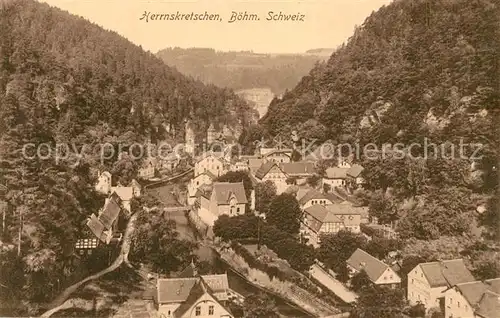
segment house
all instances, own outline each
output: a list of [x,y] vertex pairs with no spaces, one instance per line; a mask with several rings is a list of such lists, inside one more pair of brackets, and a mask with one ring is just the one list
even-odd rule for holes
[[[307,209],[307,208],[312,206],[313,205],[319,204],[324,206],[326,205],[330,205],[334,203],[322,193],[319,191],[315,189],[311,189],[305,193],[298,201],[302,209]],[[298,190],[297,193],[298,195]]]
[[188,203],[189,205],[193,205],[196,199],[196,193],[199,187],[206,184],[206,185],[210,185],[216,178],[216,176],[209,171],[206,171],[196,176],[192,179],[190,181],[187,188],[188,190]]
[[479,318],[495,318],[500,316],[500,278],[485,280],[484,282],[476,281],[457,284],[444,292],[445,304],[445,317],[448,318],[468,317]]
[[357,164],[353,164],[346,172],[347,180],[347,184],[350,188],[355,189],[361,187],[365,182],[363,178],[362,179],[361,174],[364,169],[361,165]]
[[265,160],[261,158],[249,158],[248,161],[248,166],[249,170],[252,175],[255,175],[258,170],[265,162]]
[[175,152],[171,152],[165,155],[161,154],[159,154],[159,168],[162,170],[167,171],[171,171],[175,169],[180,164],[181,160],[181,158],[179,154]]
[[75,244],[75,250],[78,254],[82,256],[85,255],[91,255],[92,253],[99,245],[100,240],[96,238],[84,238],[82,239],[78,239],[76,243]]
[[444,296],[443,292],[455,285],[475,281],[473,276],[466,266],[462,259],[454,259],[432,262],[422,263],[418,265],[408,273],[407,294],[407,299],[411,305],[422,303],[428,310],[432,308],[444,308]]
[[158,279],[157,284],[157,292],[156,299],[159,315],[168,318],[214,317],[221,318],[234,318],[230,311],[216,295],[220,295],[219,291],[220,285],[214,286],[214,280],[206,277],[202,277]]
[[135,179],[133,179],[130,184],[131,189],[132,187],[133,197],[140,197],[141,195],[142,187],[139,182]]
[[97,191],[104,194],[108,194],[110,191],[112,183],[112,177],[111,173],[107,171],[103,171],[102,173],[98,171],[98,178],[97,182],[95,186],[96,191]]
[[235,183],[227,182],[216,182],[212,184],[212,189],[209,200],[205,195],[200,195],[201,203],[198,213],[199,216],[207,225],[212,226],[220,215],[228,215],[230,216],[241,215],[245,213],[246,205],[248,203],[244,187],[242,182]]
[[[215,274],[213,275],[201,275],[201,276],[213,292],[215,297],[220,301],[225,302],[229,300],[239,302],[239,303],[243,302],[244,298],[242,295],[234,291],[231,287],[228,278],[227,274]],[[180,278],[191,278],[199,276],[197,268],[193,261],[177,276]]]
[[149,179],[154,178],[156,169],[157,161],[153,158],[149,157],[143,162],[141,166],[138,170],[138,176],[143,179]]
[[[125,211],[129,214],[131,214],[131,201],[134,196],[134,193],[137,194],[137,188],[131,187],[133,186],[126,187],[119,185],[111,188],[111,194],[116,194],[120,199],[120,201]],[[108,198],[105,200],[107,201],[110,199]]]
[[280,166],[281,170],[286,174],[288,178],[293,178],[296,184],[300,185],[305,184],[308,178],[314,175],[316,171],[315,168],[314,163],[310,162],[303,161],[299,162],[281,163]]
[[301,226],[301,232],[311,245],[318,248],[320,241],[322,234],[327,234],[336,233],[342,229],[343,229],[343,221],[337,217],[328,210],[322,205],[316,204],[304,209],[304,217]]
[[333,204],[327,205],[324,207],[343,222],[344,229],[348,230],[354,233],[360,233],[360,225],[362,222],[361,220],[363,215],[368,214],[368,207],[359,207],[353,206],[349,201],[345,201],[338,204]]
[[326,168],[325,175],[322,180],[322,185],[328,184],[331,188],[338,187],[342,187],[346,186],[348,168],[332,167],[327,169]]
[[249,171],[249,167],[248,162],[239,160],[241,161],[238,161],[231,163],[230,170],[233,171]]
[[121,222],[125,217],[123,213],[121,213],[120,198],[114,192],[106,201],[104,206],[101,210],[98,216],[92,214],[87,220],[86,225],[94,236],[102,242],[108,244],[110,243],[114,235],[122,230],[122,226],[123,222]]
[[221,153],[215,152],[207,152],[198,159],[195,164],[194,169],[194,175],[196,176],[208,171],[217,177],[221,176],[225,173],[224,168],[225,161],[224,158],[224,153],[220,152]]
[[256,171],[255,175],[256,179],[260,182],[271,181],[275,184],[278,195],[284,192],[288,188],[288,184],[286,183],[287,177],[285,173],[280,167],[279,165],[271,161],[265,163]]
[[379,286],[387,286],[393,288],[397,288],[401,283],[401,279],[397,273],[389,266],[383,262],[369,254],[363,250],[358,248],[346,262],[348,268],[351,276],[364,270],[372,283]]
[[265,153],[261,156],[267,161],[272,161],[276,163],[289,163],[291,162],[291,158],[292,150],[290,149],[274,149]]

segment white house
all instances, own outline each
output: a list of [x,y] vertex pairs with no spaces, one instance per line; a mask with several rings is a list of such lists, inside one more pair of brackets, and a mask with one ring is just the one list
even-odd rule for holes
[[292,150],[290,149],[273,149],[271,150],[266,152],[261,156],[267,161],[272,161],[276,163],[289,163],[291,162],[291,158]]
[[393,288],[397,288],[401,283],[401,279],[397,273],[389,266],[383,262],[369,254],[363,250],[358,248],[346,262],[348,268],[351,276],[364,270],[372,283],[379,286],[385,286]]
[[256,171],[255,176],[258,182],[272,181],[275,184],[278,195],[284,192],[288,188],[288,184],[286,182],[287,176],[280,167],[279,165],[274,162],[270,161],[265,163]]
[[347,174],[348,168],[334,167],[333,167],[326,169],[325,174],[325,175],[322,180],[323,187],[326,183],[332,187],[342,187],[346,186]]
[[468,282],[455,285],[444,292],[445,304],[445,318],[452,318],[466,317],[477,318],[490,318],[499,317],[500,313],[500,278],[496,278],[483,281],[478,281]]
[[321,235],[336,233],[344,228],[342,219],[341,220],[328,210],[322,204],[315,204],[304,209],[304,217],[301,226],[301,233],[308,239],[308,243],[316,247],[318,247],[321,240]]
[[454,259],[452,260],[447,260],[434,262],[422,263],[418,265],[408,273],[407,298],[411,305],[415,305],[421,303],[425,306],[427,310],[434,308],[444,308],[444,296],[443,292],[454,285],[464,283],[475,281],[474,277],[465,265],[462,259]]
[[212,226],[220,215],[226,215],[233,216],[245,214],[246,205],[248,202],[246,196],[244,187],[242,182],[235,183],[225,182],[214,182],[212,185],[212,190],[210,194],[205,194],[200,197],[200,207],[198,210],[198,215],[205,224]]
[[96,191],[101,192],[99,193],[107,194],[110,192],[112,183],[112,177],[111,173],[107,171],[103,171],[102,174],[100,171],[98,174],[98,178],[97,182],[95,186]]
[[346,173],[347,177],[347,183],[349,187],[355,189],[361,187],[365,182],[364,178],[360,175],[364,169],[361,165],[357,164],[353,164],[350,168],[349,167]]
[[143,179],[150,179],[154,177],[157,166],[157,162],[156,159],[150,157],[145,160],[142,164],[138,171],[138,176]]
[[324,206],[333,204],[335,202],[332,202],[329,198],[319,191],[315,189],[310,189],[305,195],[301,196],[301,197],[298,201],[301,206],[302,209],[306,209],[314,205],[319,204]]
[[200,157],[196,162],[194,168],[194,172],[195,176],[196,176],[208,171],[217,177],[221,176],[225,173],[224,168],[225,161],[224,158],[224,153],[208,152]]
[[232,318],[234,317],[225,306],[220,298],[220,294],[225,294],[216,292],[222,287],[212,280],[202,277],[158,279],[157,284],[157,303],[159,315],[168,318],[189,318],[193,317],[212,318]]
[[214,176],[210,171],[206,171],[196,176],[192,179],[190,181],[187,188],[188,190],[188,204],[191,205],[196,201],[196,193],[200,186],[205,185],[210,185],[216,178],[215,174]]

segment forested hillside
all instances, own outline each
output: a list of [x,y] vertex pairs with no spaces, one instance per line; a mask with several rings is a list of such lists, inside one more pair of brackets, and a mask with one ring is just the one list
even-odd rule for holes
[[[366,168],[364,173],[369,189],[364,195],[372,213],[381,217],[383,222],[400,221],[400,229],[403,236],[427,239],[447,235],[459,235],[470,234],[477,206],[487,206],[488,210],[479,217],[480,221],[489,220],[491,234],[500,232],[498,225],[497,202],[494,195],[497,185],[500,125],[499,114],[499,78],[500,1],[495,0],[398,0],[370,15],[346,43],[331,56],[327,64],[314,67],[308,76],[303,77],[299,84],[282,98],[273,100],[266,115],[261,121],[261,128],[272,136],[298,129],[302,137],[322,141],[330,139],[336,142],[358,143],[361,147],[371,142],[380,146],[385,143],[402,143],[407,146],[414,142],[423,146],[411,149],[414,155],[433,157],[436,152],[424,146],[424,138],[433,143],[452,142],[455,146],[455,159],[447,160],[438,154],[437,159],[419,160],[404,160],[392,158],[377,160],[358,159]],[[482,143],[481,160],[457,160],[460,140],[464,143]]]
[[183,73],[194,77],[206,83],[211,83],[218,86],[236,89],[269,88],[274,94],[278,95],[295,86],[300,80],[317,62],[325,59],[324,49],[311,50],[304,54],[261,54],[250,52],[219,52],[209,48],[192,48],[188,49],[174,48],[168,48],[158,52],[157,55],[168,65],[174,66]]
[[[213,121],[245,124],[248,106],[231,91],[203,85],[166,66],[161,60],[113,32],[105,30],[85,20],[32,0],[0,1],[0,201],[8,202],[8,209],[2,210],[3,222],[0,249],[4,254],[0,256],[0,315],[5,316],[26,316],[36,314],[36,305],[46,302],[75,277],[72,247],[84,228],[84,220],[92,213],[96,213],[105,201],[95,193],[90,170],[100,165],[98,144],[108,142],[116,146],[145,141],[149,132],[156,132],[155,137],[162,139],[168,136],[159,128],[168,127],[181,131],[185,119],[191,117],[198,127],[205,128]],[[55,159],[56,144],[68,146],[72,150],[59,153],[67,159]],[[131,165],[112,165],[117,156],[102,163],[108,168],[124,166],[130,170]],[[40,143],[47,143],[38,155],[34,149]],[[24,157],[23,147],[31,143],[29,151]],[[74,153],[82,151],[83,155],[79,157]]]

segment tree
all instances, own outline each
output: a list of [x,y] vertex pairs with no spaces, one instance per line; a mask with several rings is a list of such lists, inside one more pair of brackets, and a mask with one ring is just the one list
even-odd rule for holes
[[361,271],[355,274],[351,279],[351,286],[354,291],[357,292],[361,291],[364,288],[372,284],[371,280],[370,279],[365,270],[361,270]]
[[275,225],[279,229],[290,234],[295,236],[299,233],[300,225],[300,220],[302,216],[302,212],[299,204],[297,200],[293,194],[283,193],[272,200],[269,206],[268,214],[266,214],[266,221],[271,225]]
[[425,305],[420,303],[410,308],[408,313],[410,317],[420,318],[421,317],[425,317],[426,311]]
[[321,180],[320,176],[315,174],[307,178],[307,184],[312,187],[315,188],[319,185]]
[[262,183],[257,184],[255,188],[256,210],[261,213],[267,214],[270,205],[272,201],[276,196],[276,187],[273,181],[268,180]]
[[375,257],[379,259],[385,259],[389,252],[399,250],[402,246],[402,242],[396,239],[391,239],[380,237],[375,237],[368,242],[365,248],[366,252]]
[[225,215],[221,215],[215,222],[213,228],[214,235],[221,238],[225,241],[229,241],[237,239],[252,238],[257,238],[258,234],[258,224],[259,220],[257,216],[253,215],[239,215],[231,217]]
[[148,213],[141,211],[137,221],[138,225],[133,234],[131,242],[132,244],[130,260],[150,264],[152,267],[153,271],[165,274],[184,268],[191,262],[194,256],[194,251],[197,246],[195,243],[179,238],[179,233],[175,230],[176,226],[175,221],[171,220],[165,221],[161,213]]
[[357,248],[364,248],[367,240],[360,234],[356,234],[349,231],[342,230],[337,233],[322,236],[320,246],[318,250],[318,258],[329,268],[335,272],[341,268]]
[[476,267],[472,272],[475,278],[482,281],[487,279],[491,279],[500,277],[500,266],[496,260],[486,260],[476,265]]
[[270,297],[265,294],[251,294],[245,298],[243,305],[244,318],[260,318],[264,317],[269,318],[279,318],[280,316],[278,313],[276,306],[274,302]]
[[350,273],[348,268],[346,262],[343,262],[339,264],[336,269],[336,279],[343,283],[347,283],[348,282],[350,277]]
[[356,302],[356,306],[351,314],[351,317],[362,318],[399,318],[403,316],[403,311],[407,304],[405,300],[403,289],[393,289],[386,287],[380,287],[373,285],[371,285],[362,289]]

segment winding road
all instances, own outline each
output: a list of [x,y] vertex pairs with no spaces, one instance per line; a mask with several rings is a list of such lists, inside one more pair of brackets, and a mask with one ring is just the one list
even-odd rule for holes
[[[68,287],[57,297],[49,304],[48,308],[52,308],[43,313],[40,317],[46,318],[61,310],[78,307],[79,308],[84,308],[88,307],[88,301],[81,299],[68,299],[73,292],[77,291],[82,286],[90,281],[97,279],[108,273],[113,271],[120,267],[123,263],[132,268],[132,266],[128,260],[131,244],[131,238],[132,234],[135,229],[135,224],[139,213],[135,213],[130,217],[125,230],[121,247],[120,254],[110,266]],[[176,179],[184,176],[193,171],[193,168],[190,169],[172,177],[166,178],[157,182],[145,186],[145,189],[160,184],[172,181]]]
[[83,285],[90,281],[97,279],[104,275],[113,271],[120,267],[124,263],[128,266],[132,267],[128,260],[128,255],[130,251],[131,241],[131,236],[135,228],[135,223],[137,219],[138,213],[134,213],[131,217],[127,225],[123,238],[120,254],[111,265],[103,270],[84,279],[66,288],[49,306],[51,309],[42,314],[41,317],[49,317],[53,314],[61,310],[75,307],[75,301],[67,300],[70,295]]

